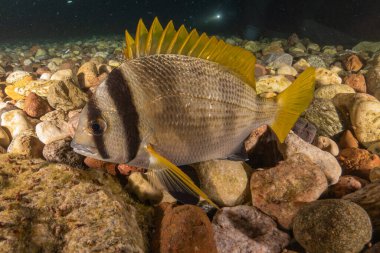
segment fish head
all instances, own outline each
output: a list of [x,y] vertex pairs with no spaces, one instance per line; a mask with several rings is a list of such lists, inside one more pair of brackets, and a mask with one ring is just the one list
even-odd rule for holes
[[98,87],[94,94],[81,112],[78,125],[71,146],[74,150],[76,152],[82,155],[100,160],[116,163],[124,163],[130,160],[126,156],[128,148],[124,140],[126,135],[123,131],[122,121],[119,114],[112,102],[111,94],[108,91],[106,82],[102,82]]

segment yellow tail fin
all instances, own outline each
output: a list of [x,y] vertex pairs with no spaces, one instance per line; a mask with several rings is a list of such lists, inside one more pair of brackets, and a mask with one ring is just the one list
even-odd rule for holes
[[309,106],[313,97],[315,82],[315,69],[311,67],[300,74],[296,80],[287,89],[277,96],[277,100],[279,107],[277,112],[276,117],[271,127],[276,134],[280,142],[282,143],[302,112]]

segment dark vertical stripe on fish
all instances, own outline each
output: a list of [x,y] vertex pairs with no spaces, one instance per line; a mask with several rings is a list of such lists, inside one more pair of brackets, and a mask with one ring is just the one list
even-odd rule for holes
[[136,155],[140,145],[141,141],[138,128],[138,123],[139,119],[137,111],[135,106],[133,103],[130,89],[127,82],[119,69],[114,69],[110,74],[106,83],[107,89],[109,94],[112,99],[122,123],[124,132],[126,136],[125,141],[124,139],[127,149],[127,162],[133,159]]
[[[104,159],[106,159],[110,158],[110,157],[106,149],[105,143],[104,140],[103,135],[92,135],[94,140],[95,144],[100,156]],[[96,106],[95,101],[91,99],[88,103],[88,118],[91,119],[96,119],[100,117],[101,117],[101,113],[100,109]]]

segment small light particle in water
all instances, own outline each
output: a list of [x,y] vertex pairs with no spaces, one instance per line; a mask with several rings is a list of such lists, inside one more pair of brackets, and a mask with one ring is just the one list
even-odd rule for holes
[[67,3],[68,4],[70,4],[74,2],[72,0],[68,0]]
[[220,13],[219,15],[218,13],[216,16],[217,19],[220,19],[221,17]]

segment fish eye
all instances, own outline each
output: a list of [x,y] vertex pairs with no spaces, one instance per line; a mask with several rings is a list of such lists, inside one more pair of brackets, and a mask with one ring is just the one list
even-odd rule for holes
[[107,127],[107,125],[104,119],[100,118],[98,118],[98,119],[90,121],[88,125],[88,130],[90,134],[97,135],[102,135],[105,131]]

